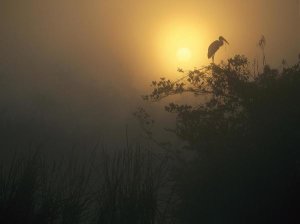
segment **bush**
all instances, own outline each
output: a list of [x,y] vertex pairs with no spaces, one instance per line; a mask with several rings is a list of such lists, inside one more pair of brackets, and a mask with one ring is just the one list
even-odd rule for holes
[[30,224],[35,223],[60,223],[64,224],[75,223],[111,223],[120,224],[128,223],[132,224],[149,223],[167,223],[167,216],[161,212],[168,206],[161,197],[161,191],[165,188],[167,161],[163,158],[158,158],[149,152],[138,149],[129,149],[110,155],[104,150],[99,155],[93,154],[86,162],[81,158],[73,157],[51,162],[39,153],[25,158],[17,156],[6,166],[1,165],[0,182],[0,223]]
[[152,93],[144,97],[145,100],[155,102],[172,95],[190,93],[196,96],[205,96],[206,101],[201,98],[198,105],[180,105],[172,103],[165,107],[168,112],[176,114],[176,127],[173,131],[179,138],[188,143],[188,148],[196,152],[196,156],[189,163],[183,163],[174,173],[174,178],[177,183],[177,192],[181,200],[176,215],[181,223],[294,223],[299,220],[300,182],[299,162],[300,134],[299,130],[300,122],[300,108],[297,102],[300,96],[300,62],[290,68],[285,68],[281,71],[275,70],[266,65],[262,74],[255,75],[250,72],[248,61],[246,57],[239,55],[219,65],[212,64],[186,73],[184,77],[174,82],[165,78],[152,82],[153,89]]

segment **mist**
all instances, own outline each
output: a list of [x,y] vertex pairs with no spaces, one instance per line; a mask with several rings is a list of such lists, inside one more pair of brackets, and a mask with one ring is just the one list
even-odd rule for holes
[[[245,54],[251,61],[254,57],[261,61],[261,53],[257,45],[259,38],[264,34],[267,40],[266,55],[268,64],[280,69],[282,59],[293,65],[297,60],[297,56],[300,51],[300,29],[299,2],[295,0],[284,1],[270,0],[245,2],[236,0],[211,2],[207,1],[175,1],[171,2],[153,1],[76,1],[61,0],[41,2],[36,0],[24,1],[1,1],[0,71],[1,75],[0,101],[2,118],[11,122],[11,129],[21,129],[27,133],[33,131],[35,136],[45,132],[50,132],[58,136],[69,135],[76,139],[80,136],[95,139],[100,138],[109,143],[123,142],[125,126],[129,125],[132,135],[138,137],[134,133],[139,127],[131,113],[139,106],[145,105],[140,96],[149,92],[151,81],[163,76],[174,78],[181,77],[176,74],[177,66],[174,54],[164,53],[164,45],[169,41],[164,37],[172,34],[174,28],[179,36],[191,35],[199,31],[201,46],[193,52],[193,62],[186,69],[202,66],[210,62],[206,57],[208,45],[220,35],[224,35],[230,42],[229,46],[219,54],[217,61],[225,60],[237,54]],[[151,105],[152,109],[161,106]],[[190,31],[183,27],[191,27]]]
[[299,223],[300,172],[300,108],[298,104],[300,93],[300,0],[219,0],[215,1],[201,0],[146,1],[128,0],[0,0],[0,223],[31,224],[57,223],[68,224],[94,223],[113,224],[154,224],[277,223]]

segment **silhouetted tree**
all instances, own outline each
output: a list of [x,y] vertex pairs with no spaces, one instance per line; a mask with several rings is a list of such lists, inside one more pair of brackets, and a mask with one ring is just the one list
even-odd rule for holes
[[290,223],[299,222],[300,200],[299,194],[300,184],[299,178],[300,120],[300,109],[299,105],[300,89],[300,62],[289,68],[285,68],[280,72],[265,65],[263,73],[256,75],[251,74],[247,57],[238,55],[219,65],[214,64],[187,72],[183,78],[174,82],[164,78],[152,82],[153,90],[151,94],[144,96],[145,100],[155,102],[172,95],[190,93],[196,96],[204,95],[196,106],[170,103],[166,108],[168,112],[176,114],[176,127],[173,131],[181,139],[189,143],[189,148],[195,151],[197,156],[187,165],[179,166],[174,173],[174,177],[177,184],[177,192],[181,200],[176,214],[181,223]]

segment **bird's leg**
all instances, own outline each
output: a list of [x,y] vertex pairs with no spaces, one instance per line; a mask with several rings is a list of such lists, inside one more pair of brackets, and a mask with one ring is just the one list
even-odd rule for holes
[[212,57],[212,62],[214,65],[214,54]]

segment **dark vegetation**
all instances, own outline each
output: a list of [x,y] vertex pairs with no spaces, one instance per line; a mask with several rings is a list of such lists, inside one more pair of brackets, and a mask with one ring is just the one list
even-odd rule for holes
[[[172,132],[187,144],[185,150],[193,152],[193,158],[187,158],[168,149],[167,143],[161,146],[167,150],[163,153],[156,153],[144,147],[132,147],[126,146],[124,150],[113,153],[102,150],[93,150],[88,158],[84,159],[78,157],[64,158],[52,162],[38,151],[27,157],[14,156],[12,160],[3,162],[0,167],[0,223],[108,223],[112,224],[201,223],[299,223],[300,199],[300,108],[299,104],[300,90],[300,62],[289,68],[284,67],[282,71],[274,70],[265,64],[263,72],[251,72],[247,57],[237,56],[219,65],[214,64],[186,72],[179,70],[183,74],[183,78],[173,81],[163,78],[152,83],[153,91],[150,95],[144,96],[145,100],[155,102],[175,94],[191,94],[200,99],[197,105],[180,105],[171,103],[165,108],[168,112],[176,114],[176,126]],[[153,121],[144,109],[140,109],[134,114],[142,123],[143,129],[152,141],[156,141],[147,127],[153,125]]]
[[157,82],[152,82],[153,92],[143,98],[155,102],[175,94],[192,94],[196,96],[207,96],[199,101],[199,105],[180,105],[172,103],[165,107],[166,111],[176,114],[176,126],[173,132],[181,139],[187,143],[187,148],[195,152],[194,158],[188,161],[181,161],[173,174],[180,200],[176,214],[180,223],[300,223],[300,128],[300,108],[299,104],[300,92],[300,58],[297,64],[289,68],[284,67],[282,71],[275,70],[264,64],[263,72],[251,72],[247,57],[237,55],[226,63],[214,64],[187,72],[184,77],[174,82],[163,78]]
[[38,152],[29,157],[15,156],[8,166],[0,168],[0,223],[32,224],[53,223],[71,224],[82,223],[122,223],[126,224],[143,223],[166,223],[167,218],[165,211],[169,202],[160,199],[166,185],[165,178],[167,166],[164,159],[157,158],[154,154],[136,147],[109,154],[103,150],[97,154],[97,150],[91,152],[91,156],[85,159],[74,156],[70,158],[65,158],[52,163]]

